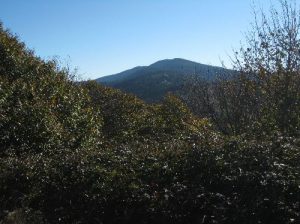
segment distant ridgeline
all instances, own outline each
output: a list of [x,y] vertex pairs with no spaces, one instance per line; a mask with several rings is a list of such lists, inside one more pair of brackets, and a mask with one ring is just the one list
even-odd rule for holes
[[147,66],[140,66],[112,75],[106,76],[96,79],[96,81],[105,85],[123,90],[123,91],[134,94],[147,102],[155,102],[159,101],[169,92],[176,92],[182,87],[187,79],[195,75],[199,76],[204,79],[209,81],[213,81],[219,76],[227,76],[233,73],[235,71],[219,67],[202,64],[179,58],[169,59],[159,61]]

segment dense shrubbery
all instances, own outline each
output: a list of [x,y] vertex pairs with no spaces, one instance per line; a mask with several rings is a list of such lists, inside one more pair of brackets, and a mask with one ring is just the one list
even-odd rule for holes
[[[299,111],[297,107],[299,91],[297,87],[298,75],[293,75],[286,90],[286,76],[276,75],[264,80],[273,88],[263,88],[252,78],[227,80],[215,86],[224,98],[213,98],[215,101],[201,101],[198,105],[207,105],[203,110],[209,119],[196,117],[176,96],[168,95],[162,103],[149,105],[134,97],[114,89],[101,86],[93,82],[76,83],[69,78],[70,74],[52,61],[46,62],[35,56],[12,34],[0,27],[0,223],[166,223],[300,223],[300,217],[300,140],[298,136]],[[244,102],[255,99],[257,92],[260,100],[269,101],[258,105],[253,101],[255,111]],[[204,85],[200,100],[206,99],[210,100],[211,88]],[[243,88],[238,88],[240,95],[234,95],[239,82]],[[229,105],[232,110],[226,111],[224,106]],[[234,117],[228,117],[228,112],[233,113]],[[235,107],[240,104],[243,109]]]

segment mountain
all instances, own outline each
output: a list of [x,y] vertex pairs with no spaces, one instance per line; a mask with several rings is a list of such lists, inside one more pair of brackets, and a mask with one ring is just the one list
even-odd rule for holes
[[106,76],[96,79],[96,81],[102,84],[123,90],[123,91],[135,94],[142,99],[148,102],[155,102],[161,100],[166,93],[170,92],[174,92],[180,89],[186,80],[193,75],[200,75],[203,79],[211,81],[216,79],[218,75],[226,75],[232,73],[232,70],[230,70],[219,67],[207,65],[179,58],[167,59],[156,62],[148,66],[140,66],[112,75]]

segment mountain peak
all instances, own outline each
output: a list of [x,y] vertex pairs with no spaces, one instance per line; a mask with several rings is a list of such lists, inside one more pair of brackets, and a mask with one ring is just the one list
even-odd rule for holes
[[160,60],[148,66],[152,66],[158,64],[164,64],[179,63],[195,63],[199,64],[199,63],[185,59],[181,58],[175,58],[171,59],[166,59]]
[[161,60],[147,66],[138,66],[114,75],[102,77],[96,80],[96,81],[109,86],[121,89],[126,92],[132,93],[145,100],[146,101],[151,102],[160,100],[168,92],[174,92],[180,88],[188,77],[194,75],[198,75],[207,80],[214,80],[218,74],[227,74],[233,71],[219,67],[202,64],[184,59],[180,58],[174,58],[172,59],[167,59]]
[[158,61],[148,66],[152,68],[158,69],[181,72],[186,73],[190,73],[195,74],[195,68],[202,66],[202,64],[188,60],[180,58],[176,58],[172,59],[166,59]]

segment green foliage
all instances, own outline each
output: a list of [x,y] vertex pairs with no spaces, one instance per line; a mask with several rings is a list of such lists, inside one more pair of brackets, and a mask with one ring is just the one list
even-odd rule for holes
[[194,133],[202,128],[205,122],[200,122],[179,99],[172,95],[168,95],[161,104],[156,104],[148,105],[134,96],[109,87],[105,87],[94,82],[89,81],[82,84],[83,87],[87,89],[92,100],[91,104],[95,110],[99,110],[103,118],[103,132],[105,136],[113,142],[120,142],[143,141],[149,139],[156,141],[167,141],[172,138],[180,138],[180,136],[187,136],[193,132]]
[[19,43],[16,37],[3,30],[0,30],[0,53],[1,57],[0,74],[0,115],[0,138],[1,140],[0,153],[10,150],[17,152],[21,152],[29,150],[39,152],[61,147],[70,147],[74,148],[83,147],[96,144],[100,135],[101,119],[88,105],[89,98],[85,91],[68,79],[66,71],[59,69],[54,62],[45,62],[35,57],[32,52],[27,50],[22,43]]
[[90,82],[83,83],[82,86],[87,89],[90,96],[92,100],[92,105],[95,110],[99,110],[103,118],[103,132],[107,138],[111,138],[121,140],[129,140],[136,136],[136,133],[144,119],[146,109],[146,105],[139,99],[133,95],[125,94],[119,90],[114,89],[109,87],[105,87],[95,82],[89,81]]
[[[179,223],[218,223],[222,224],[243,223],[300,223],[300,176],[299,101],[299,80],[297,71],[280,70],[265,77],[266,69],[262,68],[254,77],[244,69],[237,78],[216,83],[202,85],[200,103],[204,118],[196,117],[180,99],[168,94],[160,104],[146,104],[134,96],[90,82],[77,83],[72,80],[69,71],[58,66],[54,61],[44,61],[37,57],[14,36],[0,26],[0,222],[4,224],[11,223],[111,223],[115,224],[136,223],[160,223],[164,224]],[[228,135],[217,132],[216,127]]]
[[[176,140],[163,143],[134,143],[123,145],[102,151],[96,150],[60,151],[51,156],[29,154],[25,157],[6,160],[1,160],[2,177],[1,192],[4,186],[15,186],[6,189],[5,196],[9,196],[10,201],[5,199],[13,209],[21,205],[36,214],[42,214],[42,219],[50,223],[70,223],[74,222],[93,223],[196,223],[200,221],[206,223],[297,223],[299,219],[299,203],[300,197],[299,180],[299,142],[279,136],[270,141],[260,142],[252,142],[240,140],[229,140],[217,146],[209,146],[205,142],[191,143],[181,140]],[[16,206],[16,200],[11,195],[27,194]]]
[[11,212],[15,209],[27,208],[24,199],[32,196],[31,186],[39,183],[30,181],[28,174],[34,165],[34,162],[27,159],[36,156],[42,157],[45,159],[56,154],[60,151],[74,151],[84,148],[87,150],[91,147],[97,147],[102,141],[101,127],[102,121],[101,116],[89,106],[90,99],[85,90],[77,85],[67,77],[69,76],[66,70],[59,69],[54,61],[46,62],[34,56],[33,52],[27,50],[23,44],[17,38],[1,27],[0,32],[0,128],[1,188],[0,190],[1,210],[0,214],[1,220],[5,214],[5,211]]

